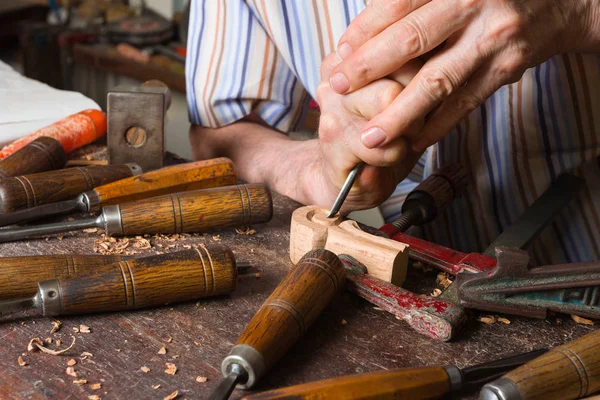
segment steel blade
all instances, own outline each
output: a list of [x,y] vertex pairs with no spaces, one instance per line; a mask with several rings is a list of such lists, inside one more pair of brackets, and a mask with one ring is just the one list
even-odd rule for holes
[[0,302],[0,317],[3,316],[22,311],[35,307],[35,297],[31,298],[13,300],[2,302]]
[[35,238],[48,235],[76,230],[96,227],[100,228],[104,227],[102,215],[97,218],[56,223],[34,226],[22,227],[11,229],[4,229],[0,230],[0,243]]
[[360,161],[350,172],[337,197],[327,217],[330,218],[334,216],[338,213],[341,208],[351,189],[355,182],[358,175],[366,163]]
[[0,226],[5,226],[39,219],[50,216],[67,214],[78,211],[86,211],[85,206],[76,199],[72,200],[64,201],[48,204],[46,204],[30,208],[16,211],[4,214],[0,214]]

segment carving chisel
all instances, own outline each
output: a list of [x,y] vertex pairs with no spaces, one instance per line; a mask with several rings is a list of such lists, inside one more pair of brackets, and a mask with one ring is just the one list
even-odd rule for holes
[[87,228],[102,228],[107,235],[130,235],[184,233],[204,232],[209,229],[242,226],[258,223],[268,222],[272,216],[272,200],[269,188],[261,184],[246,184],[171,194],[118,205],[103,206],[101,215],[96,218],[17,228],[0,230],[0,242],[4,242],[27,239],[36,237]]
[[260,308],[248,325],[229,354],[223,361],[221,367],[224,378],[210,398],[214,400],[228,399],[236,385],[245,389],[251,388],[300,338],[332,299],[335,293],[344,286],[345,272],[343,265],[335,254],[326,250],[314,250],[306,253]]
[[211,245],[205,247],[123,261],[106,265],[97,265],[93,271],[66,278],[61,278],[39,282],[36,296],[0,303],[0,316],[36,308],[45,316],[51,316],[127,310],[157,306],[230,293],[235,289],[237,280],[237,269],[234,256],[230,249],[223,245]]
[[21,175],[31,174],[63,168],[66,163],[66,155],[64,150],[59,141],[51,137],[40,137],[33,141],[7,157],[0,160],[0,179]]
[[331,218],[337,214],[341,208],[351,189],[355,182],[358,175],[365,165],[365,162],[359,162],[350,172],[337,197],[327,217]]
[[156,170],[132,177],[103,185],[82,193],[74,199],[56,203],[49,204],[5,214],[0,214],[0,226],[39,219],[50,216],[79,212],[94,212],[99,210],[101,206],[112,205],[130,201],[143,199],[171,193],[233,185],[237,183],[236,171],[233,162],[225,157],[177,165]]

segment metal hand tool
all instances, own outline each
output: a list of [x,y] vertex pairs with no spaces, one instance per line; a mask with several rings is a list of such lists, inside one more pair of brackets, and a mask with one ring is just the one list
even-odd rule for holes
[[242,226],[258,223],[268,222],[272,216],[272,200],[269,188],[261,184],[246,184],[178,193],[117,205],[103,207],[101,215],[96,218],[17,228],[0,230],[0,242],[13,241],[87,228],[102,228],[107,235],[137,235],[163,233],[190,233],[203,232],[210,229]]
[[62,168],[66,163],[66,154],[62,146],[59,141],[51,137],[43,137],[38,138],[5,158],[0,160],[0,179],[21,175],[32,174]]
[[67,278],[61,278],[40,282],[35,296],[0,303],[0,316],[35,308],[39,310],[43,316],[52,316],[128,310],[155,306],[230,293],[236,288],[237,272],[234,255],[228,247],[221,245],[212,245],[195,249],[128,260],[106,265],[98,265],[91,271]]
[[123,165],[78,167],[7,178],[0,180],[0,212],[5,213],[17,210],[69,199],[81,193],[102,185],[139,174],[143,171],[137,164],[125,164]]
[[365,162],[359,162],[350,172],[337,197],[327,217],[330,218],[334,216],[338,213],[342,206],[351,189],[354,184],[357,177],[360,172],[365,165]]
[[214,400],[228,398],[236,386],[246,389],[251,388],[299,339],[331,300],[340,287],[344,286],[345,272],[344,268],[336,255],[326,250],[314,250],[307,253],[279,285],[254,316],[227,357],[223,361],[221,367],[224,378],[210,398]]
[[278,399],[302,400],[317,399],[321,400],[338,399],[354,400],[363,399],[376,399],[380,400],[405,399],[417,400],[422,399],[437,399],[446,398],[451,394],[458,393],[480,388],[485,383],[493,380],[533,359],[545,354],[548,349],[541,349],[461,369],[453,365],[397,369],[345,376],[277,389],[243,397],[244,400]]
[[140,175],[112,182],[81,193],[75,199],[43,205],[0,215],[0,226],[35,220],[50,216],[66,214],[76,212],[96,212],[103,206],[144,199],[176,192],[180,192],[232,185],[237,183],[236,171],[233,162],[227,158],[218,158],[209,160],[176,165],[144,173]]
[[501,378],[484,386],[480,394],[480,400],[566,400],[582,398],[600,391],[600,331],[595,331],[575,340],[553,349],[541,356],[510,372]]

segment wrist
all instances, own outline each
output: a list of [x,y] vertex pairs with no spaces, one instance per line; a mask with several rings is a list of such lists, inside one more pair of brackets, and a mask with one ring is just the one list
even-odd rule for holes
[[572,1],[562,3],[564,7],[561,11],[566,24],[573,33],[565,35],[564,52],[580,52],[585,53],[600,52],[600,0],[570,0]]

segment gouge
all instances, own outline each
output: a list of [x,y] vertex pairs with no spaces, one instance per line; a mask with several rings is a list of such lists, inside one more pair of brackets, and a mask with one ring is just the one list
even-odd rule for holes
[[63,168],[66,163],[66,155],[64,150],[59,141],[51,137],[39,137],[9,156],[0,160],[0,179],[21,175],[31,174]]
[[484,386],[480,394],[480,400],[566,400],[582,398],[600,391],[600,331],[595,331],[575,340],[551,350],[544,355],[510,372],[501,378]]
[[37,308],[44,316],[52,316],[128,310],[164,305],[170,303],[194,300],[199,298],[230,293],[235,289],[237,280],[237,271],[235,259],[230,249],[222,245],[213,245],[196,249],[123,261],[106,265],[97,265],[94,271],[68,278],[62,278],[40,282],[35,297],[8,301],[0,303],[0,316],[33,308]]
[[363,162],[359,162],[350,172],[337,197],[327,217],[330,218],[334,216],[338,213],[341,208],[351,189],[355,182],[358,175],[366,164]]
[[465,392],[475,389],[479,389],[482,385],[504,374],[545,353],[548,349],[542,349],[461,369],[453,365],[397,369],[345,376],[278,389],[247,396],[242,399],[247,400],[284,399],[304,400],[315,399],[323,400],[336,399],[356,400],[373,399],[383,400],[404,399],[418,400],[423,399],[437,399],[446,398],[450,393]]
[[4,213],[17,210],[68,199],[95,187],[135,175],[139,175],[143,170],[136,164],[125,164],[121,165],[81,167],[70,168],[2,179],[0,183],[0,212]]
[[334,253],[321,249],[308,252],[290,272],[260,308],[248,325],[229,354],[223,361],[221,367],[224,378],[210,398],[214,400],[228,398],[236,385],[245,389],[250,388],[296,343],[331,300],[340,287],[344,287],[345,273],[343,265]]
[[74,199],[48,204],[0,215],[0,226],[39,219],[50,216],[79,212],[96,212],[103,206],[144,199],[171,193],[233,185],[237,183],[236,171],[233,162],[225,157],[177,165],[156,170],[106,184],[84,192]]
[[102,228],[107,235],[135,235],[165,233],[195,233],[217,228],[225,228],[267,222],[272,218],[272,200],[269,188],[261,184],[247,184],[171,194],[118,205],[103,206],[101,215],[96,218],[0,230],[0,242],[4,242],[27,239],[41,236],[87,228]]

